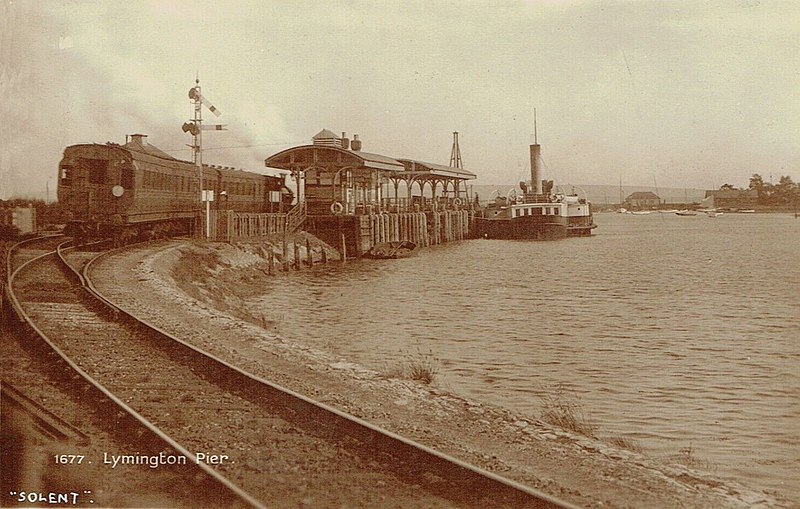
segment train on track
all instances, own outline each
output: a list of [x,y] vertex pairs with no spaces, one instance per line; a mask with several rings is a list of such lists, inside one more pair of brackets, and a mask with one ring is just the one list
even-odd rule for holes
[[[147,142],[146,135],[135,134],[123,145],[114,143],[73,145],[66,148],[58,170],[58,199],[67,216],[65,234],[83,238],[96,237],[110,237],[122,242],[161,236],[190,233],[200,225],[201,209],[198,168],[193,162],[177,159]],[[203,165],[203,190],[213,190],[215,199],[211,209],[241,212],[287,212],[294,198],[293,192],[286,186],[284,175],[267,175],[211,165]]]

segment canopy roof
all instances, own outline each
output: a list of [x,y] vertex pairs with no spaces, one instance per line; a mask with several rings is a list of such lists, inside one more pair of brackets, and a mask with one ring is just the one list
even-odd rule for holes
[[406,173],[412,172],[417,175],[422,175],[457,178],[467,180],[469,180],[477,178],[475,174],[464,169],[409,159],[399,159],[405,166]]
[[323,168],[336,169],[346,167],[369,170],[382,170],[392,172],[393,176],[436,177],[469,180],[477,178],[475,174],[464,169],[407,159],[396,159],[385,155],[346,149],[334,146],[312,144],[292,147],[268,157],[265,161],[266,166],[300,172],[312,168]]
[[304,145],[294,147],[284,150],[269,157],[265,161],[265,165],[293,171],[302,171],[314,167],[338,168],[347,167],[353,167],[357,169],[371,169],[400,172],[404,170],[403,164],[391,157],[359,151],[349,150],[334,146],[316,145]]

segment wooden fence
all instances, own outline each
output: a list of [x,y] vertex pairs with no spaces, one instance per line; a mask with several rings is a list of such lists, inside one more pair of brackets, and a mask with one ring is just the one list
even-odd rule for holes
[[287,214],[283,213],[239,213],[232,211],[212,211],[210,219],[210,240],[221,242],[234,242],[239,240],[250,239],[276,234],[280,234],[286,232]]

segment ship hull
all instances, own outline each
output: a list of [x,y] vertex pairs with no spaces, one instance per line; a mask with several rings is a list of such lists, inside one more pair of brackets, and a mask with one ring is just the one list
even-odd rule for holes
[[567,223],[560,218],[550,217],[546,222],[533,217],[521,217],[512,219],[504,218],[475,218],[476,233],[478,237],[490,239],[549,240],[558,240],[568,236],[570,229],[567,227]]
[[591,216],[578,218],[573,218],[569,221],[562,217],[544,216],[525,216],[514,218],[490,218],[478,217],[474,220],[476,236],[480,238],[495,239],[542,240],[556,240],[568,237],[590,236],[592,231],[596,226],[593,222]]

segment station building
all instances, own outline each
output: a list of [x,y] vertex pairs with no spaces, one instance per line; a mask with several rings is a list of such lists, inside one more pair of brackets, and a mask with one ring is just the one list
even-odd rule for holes
[[423,246],[467,238],[474,205],[465,183],[476,178],[475,174],[462,168],[363,151],[362,142],[356,134],[351,141],[344,132],[340,137],[330,130],[324,129],[313,137],[310,144],[288,148],[265,159],[265,166],[288,171],[297,186],[297,203],[287,215],[288,232],[298,224],[349,256],[361,256],[376,244],[389,241],[409,240]]
[[308,215],[349,215],[388,212],[405,212],[448,209],[457,206],[466,206],[469,200],[466,181],[475,179],[477,175],[464,169],[405,158],[401,158],[362,151],[362,142],[356,134],[351,142],[344,132],[340,137],[325,128],[313,137],[311,144],[293,147],[272,155],[265,160],[265,166],[289,171],[298,188],[298,200],[306,203]]

